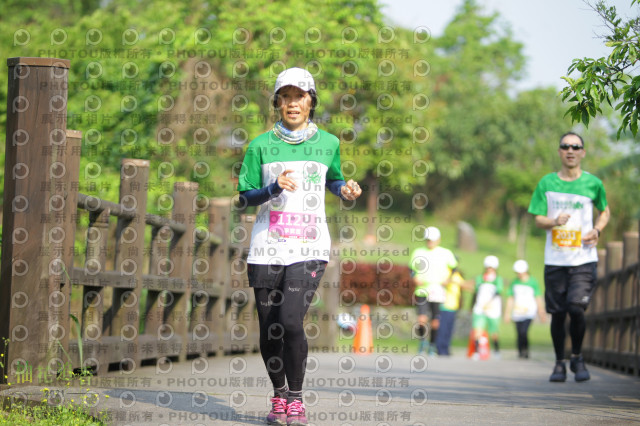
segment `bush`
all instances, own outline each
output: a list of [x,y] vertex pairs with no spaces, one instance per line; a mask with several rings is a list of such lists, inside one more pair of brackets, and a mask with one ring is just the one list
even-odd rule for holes
[[356,303],[370,304],[384,306],[412,306],[412,297],[415,287],[410,274],[410,269],[405,265],[391,265],[363,263],[357,263],[352,271],[342,272],[340,286],[341,291],[351,290],[356,294]]

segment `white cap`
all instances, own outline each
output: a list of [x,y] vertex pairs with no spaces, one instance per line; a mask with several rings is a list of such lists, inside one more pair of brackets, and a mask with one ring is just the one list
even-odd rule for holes
[[281,72],[278,76],[275,83],[274,92],[275,93],[284,86],[289,86],[289,85],[297,87],[307,92],[312,89],[315,90],[315,83],[312,75],[307,70],[300,68],[290,68]]
[[499,265],[499,260],[496,256],[490,255],[484,258],[484,267],[486,268],[490,268],[497,269]]
[[524,260],[520,259],[521,260],[518,260],[514,263],[513,268],[514,272],[519,273],[524,273],[528,271],[529,267],[528,263]]
[[433,241],[440,240],[441,236],[439,229],[433,226],[431,226],[425,229],[425,239]]

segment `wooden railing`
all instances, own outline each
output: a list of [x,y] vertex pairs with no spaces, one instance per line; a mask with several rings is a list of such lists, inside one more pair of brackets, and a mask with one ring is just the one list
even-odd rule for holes
[[[6,372],[8,382],[43,381],[84,367],[98,372],[108,368],[132,369],[149,362],[163,365],[201,356],[258,351],[258,330],[254,298],[246,278],[246,255],[254,216],[235,209],[229,198],[211,198],[199,193],[196,182],[178,182],[167,199],[173,205],[170,218],[147,213],[148,160],[122,159],[119,199],[117,203],[78,193],[81,132],[65,129],[69,61],[49,58],[9,58],[9,79],[0,296],[0,336],[9,341]],[[319,318],[336,312],[338,287],[337,268],[334,262],[330,263],[309,316]],[[331,320],[306,324],[311,346],[331,345],[337,334]],[[80,215],[89,215],[84,259],[75,259],[83,267],[74,267],[75,235]],[[198,221],[198,215],[206,215],[206,220]],[[115,243],[107,238],[115,233]]]
[[637,232],[624,233],[623,241],[610,242],[606,246],[606,250],[599,251],[598,284],[592,298],[592,302],[586,314],[587,330],[583,346],[583,353],[587,361],[604,367],[634,374],[640,376],[640,279],[639,240]]

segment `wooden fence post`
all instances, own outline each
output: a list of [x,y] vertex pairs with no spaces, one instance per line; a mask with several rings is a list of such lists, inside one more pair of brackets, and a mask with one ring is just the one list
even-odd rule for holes
[[231,278],[226,299],[225,323],[226,327],[224,338],[224,351],[233,353],[242,352],[251,352],[259,346],[259,327],[254,318],[256,314],[255,307],[255,298],[253,290],[248,286],[246,256],[250,246],[250,237],[255,219],[255,215],[240,213],[233,211],[235,227],[232,231],[232,243],[236,248],[230,260],[231,270]]
[[[638,255],[636,256],[637,262],[633,286],[633,294],[632,298],[634,302],[635,316],[635,323],[631,333],[632,345],[631,353],[634,355],[635,363],[635,374],[640,376],[640,238],[637,238],[636,243],[636,250],[638,251]],[[640,230],[640,220],[638,223]]]
[[66,279],[64,257],[59,251],[52,251],[49,242],[54,238],[61,247],[68,247],[66,240],[74,236],[55,230],[71,219],[66,201],[52,184],[57,176],[57,163],[63,163],[66,146],[66,109],[69,60],[50,58],[8,58],[8,82],[4,188],[2,259],[0,293],[0,337],[9,340],[8,355],[5,362],[5,373],[11,383],[33,382],[33,368],[43,374],[58,373],[46,370],[49,360],[62,359],[61,345],[68,339],[68,330],[61,322],[64,316],[63,307],[69,300],[63,300]]
[[132,210],[136,212],[135,218],[130,220],[119,217],[116,232],[117,241],[116,248],[116,270],[131,277],[132,284],[130,288],[116,288],[113,292],[111,333],[115,336],[119,336],[121,342],[115,346],[123,368],[134,368],[139,365],[140,355],[140,349],[138,344],[139,330],[139,303],[143,279],[144,244],[145,228],[146,224],[145,217],[147,206],[147,188],[149,173],[149,160],[123,159],[121,170],[120,195],[120,203],[128,210]]
[[[623,272],[620,277],[619,285],[621,286],[620,295],[621,300],[619,308],[622,314],[622,318],[618,332],[619,338],[619,345],[617,349],[622,359],[622,367],[637,374],[639,373],[640,362],[637,348],[638,322],[640,305],[635,299],[638,288],[638,264],[639,260],[638,255],[638,250],[639,232],[625,232],[623,235]],[[635,308],[636,316],[632,315]]]
[[[607,260],[606,267],[607,275],[611,275],[613,272],[621,270],[623,265],[623,243],[620,241],[613,241],[606,244],[607,254]],[[619,282],[616,280],[610,280],[606,290],[606,303],[605,307],[606,311],[610,311],[619,308],[620,302],[620,296],[619,291],[621,287]]]
[[175,293],[171,304],[166,307],[166,324],[172,327],[176,336],[180,338],[179,358],[180,362],[186,359],[187,347],[189,343],[188,324],[188,303],[191,295],[193,260],[195,241],[195,213],[194,204],[198,191],[198,184],[191,182],[177,182],[174,186],[173,200],[174,204],[172,220],[185,225],[186,229],[182,234],[174,233],[174,239],[171,244],[171,259],[173,263],[173,269],[170,276],[183,279],[184,285],[184,293]]
[[[174,232],[168,225],[160,227],[155,227],[152,229],[151,242],[151,252],[149,269],[151,275],[160,276],[165,277],[168,284],[168,271],[170,270],[169,249],[170,243],[173,238]],[[144,328],[144,335],[156,337],[152,341],[156,341],[161,334],[164,320],[165,302],[165,290],[153,289],[148,289],[147,293],[146,306],[143,315],[145,315]],[[155,352],[157,355],[157,348]]]
[[[64,282],[60,290],[64,302],[60,308],[60,315],[59,322],[67,331],[64,338],[61,342],[62,346],[69,352],[70,324],[70,304],[72,287],[70,278],[72,274],[74,262],[74,248],[77,214],[77,203],[79,184],[79,173],[82,132],[75,130],[66,129],[66,149],[60,150],[57,162],[52,165],[51,172],[53,192],[65,200],[65,207],[60,226],[53,228],[49,239],[53,249],[60,250],[65,267]],[[60,239],[50,237],[57,233],[65,238]]]
[[623,233],[623,267],[628,267],[638,262],[639,258],[639,249],[638,245],[639,239],[639,232],[630,232]]
[[[97,273],[106,270],[108,233],[110,213],[110,208],[89,213],[90,221],[87,231],[87,240],[85,262],[85,269],[91,273]],[[82,301],[81,328],[81,335],[83,339],[88,339],[100,343],[104,329],[103,316],[104,306],[104,286],[82,286]],[[100,355],[97,349],[100,345],[87,345],[88,355],[91,362],[98,372],[105,361],[100,359]],[[85,359],[80,361],[84,363]]]
[[210,266],[212,274],[213,287],[210,291],[210,296],[209,305],[207,309],[209,316],[206,323],[210,331],[214,336],[212,340],[212,350],[218,354],[224,354],[224,319],[225,315],[227,291],[230,287],[231,276],[230,259],[230,236],[231,202],[231,198],[214,198],[211,203],[209,211],[209,231],[221,237],[222,241],[219,247],[217,247],[210,258]]

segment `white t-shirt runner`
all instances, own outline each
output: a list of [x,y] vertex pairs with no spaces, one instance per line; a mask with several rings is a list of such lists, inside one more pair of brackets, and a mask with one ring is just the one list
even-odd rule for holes
[[426,297],[429,302],[444,303],[446,299],[446,295],[445,290],[442,284],[447,281],[451,274],[451,270],[457,267],[457,261],[453,253],[448,249],[438,246],[433,249],[422,247],[416,249],[411,253],[410,267],[414,272],[418,284],[414,292],[416,296]]
[[476,301],[472,310],[473,314],[480,315],[485,315],[489,318],[496,319],[500,319],[502,312],[502,305],[501,294],[503,290],[504,283],[502,277],[492,274],[484,274],[477,277],[475,289],[476,293]]
[[593,208],[603,211],[607,205],[606,194],[602,181],[590,173],[583,171],[580,177],[573,181],[565,181],[559,178],[557,173],[551,173],[542,178],[534,191],[528,211],[534,215],[540,215],[555,218],[561,213],[567,213],[571,216],[564,226],[556,226],[547,231],[545,251],[545,265],[576,266],[592,262],[597,262],[597,250],[595,246],[588,247],[583,245],[582,238],[585,234],[593,229]]
[[524,282],[517,278],[511,283],[511,285],[507,291],[507,296],[512,296],[514,299],[514,304],[512,314],[512,319],[515,321],[521,321],[535,318],[538,310],[536,297],[541,296],[541,291],[536,279],[530,276],[528,280]]
[[278,196],[261,205],[252,230],[251,241],[247,263],[252,264],[275,264],[286,265],[309,260],[329,260],[331,242],[325,212],[325,185],[327,180],[344,180],[340,167],[339,141],[337,137],[319,129],[310,139],[298,144],[290,144],[281,140],[271,131],[264,133],[253,140],[249,145],[242,165],[237,190],[242,191],[258,189],[272,184],[283,171],[290,169],[294,172],[287,175],[295,180],[298,186],[296,190],[292,192],[285,190]]

